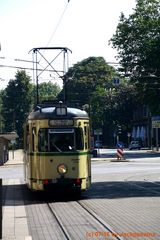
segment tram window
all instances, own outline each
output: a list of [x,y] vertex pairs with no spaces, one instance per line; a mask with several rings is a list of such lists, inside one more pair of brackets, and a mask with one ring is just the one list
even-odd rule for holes
[[49,150],[55,152],[72,151],[75,149],[74,144],[74,129],[49,129]]
[[90,148],[90,130],[89,126],[87,127],[88,131],[88,148]]
[[87,126],[84,126],[85,140],[85,149],[89,148],[88,147],[87,133]]
[[44,152],[48,151],[48,133],[47,129],[40,129],[38,135],[38,147],[39,151]]
[[83,150],[84,148],[84,143],[83,132],[82,128],[76,128],[75,131],[76,145],[76,150]]
[[90,147],[90,130],[88,125],[84,127],[85,131],[85,147],[88,148]]
[[85,135],[87,135],[87,128],[88,127],[84,126]]
[[35,148],[35,142],[36,128],[34,126],[32,129],[32,149],[34,152]]
[[38,135],[38,148],[40,152],[47,152],[45,151],[54,152],[72,151],[77,150],[83,150],[84,148],[84,140],[83,129],[81,128],[76,128],[75,130],[73,129],[40,129]]
[[26,130],[26,150],[30,149],[29,148],[30,137],[29,132],[29,125],[27,125]]

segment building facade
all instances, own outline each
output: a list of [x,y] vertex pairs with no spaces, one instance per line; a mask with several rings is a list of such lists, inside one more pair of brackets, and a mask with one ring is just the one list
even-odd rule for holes
[[2,165],[7,161],[9,156],[8,152],[8,148],[10,141],[14,141],[17,137],[18,139],[18,137],[17,133],[13,132],[9,133],[1,133],[0,136],[0,165]]
[[[134,140],[140,140],[142,144],[142,146],[152,148],[152,147],[156,147],[156,145],[160,143],[160,131],[159,127],[156,131],[152,126],[152,116],[148,106],[144,105],[140,105],[142,106],[138,106],[134,111],[132,123],[132,128],[131,139]],[[156,142],[157,136],[157,130],[158,132],[158,139]]]

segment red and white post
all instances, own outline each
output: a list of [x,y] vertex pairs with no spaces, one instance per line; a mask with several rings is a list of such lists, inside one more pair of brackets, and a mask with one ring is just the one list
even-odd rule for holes
[[123,148],[117,148],[117,160],[125,159],[124,158],[124,153]]

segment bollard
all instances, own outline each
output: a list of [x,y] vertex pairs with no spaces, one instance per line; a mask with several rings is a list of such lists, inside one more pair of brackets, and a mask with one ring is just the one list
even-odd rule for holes
[[118,148],[117,151],[117,160],[124,159],[124,155],[123,150],[122,148]]
[[0,179],[0,239],[2,239],[2,179]]

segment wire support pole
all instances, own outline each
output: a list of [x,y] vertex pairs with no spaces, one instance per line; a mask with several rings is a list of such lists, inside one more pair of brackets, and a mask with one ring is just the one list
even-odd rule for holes
[[35,52],[36,62],[36,101],[38,105],[39,101],[39,87],[38,74],[38,64],[37,59],[38,61],[37,56],[37,51]]
[[[64,103],[68,102],[67,101],[67,78],[66,74],[68,70],[68,51],[64,51],[63,54],[63,74],[64,72],[63,78],[63,82],[64,96]],[[67,55],[67,61],[66,58],[66,53]]]
[[[66,72],[68,69],[68,61],[67,63],[65,62],[69,60],[68,59],[68,52],[72,53],[73,52],[69,49],[65,47],[42,47],[38,48],[34,48],[29,51],[29,54],[32,50],[33,52],[33,71],[36,73],[33,73],[33,77],[37,78],[34,80],[36,83],[36,99],[37,105],[39,102],[39,76],[46,71],[51,71],[55,72],[58,76],[60,78],[63,80],[64,90],[64,101],[66,101],[66,92],[65,88],[66,82]],[[56,70],[53,66],[54,61],[59,57],[63,52],[63,67],[62,71]],[[51,60],[52,59],[48,60],[47,59],[41,51],[45,52],[43,51],[46,50],[57,50],[60,52]],[[38,54],[44,59],[46,64],[43,68],[39,74],[38,63],[39,65],[38,58]],[[60,75],[60,72],[64,74]],[[66,53],[67,55],[67,60],[66,59]],[[35,62],[34,59],[34,55],[35,57]],[[51,68],[51,70],[47,69],[50,68]]]
[[57,70],[55,70],[53,66],[52,65],[52,64],[55,60],[62,52],[62,51],[58,54],[57,55],[53,60],[49,62],[44,56],[44,54],[43,56],[39,50],[38,52],[40,55],[48,64],[42,71],[39,75],[39,76],[45,71],[46,71],[49,66],[53,69],[54,73],[55,71],[60,78],[61,76]]

